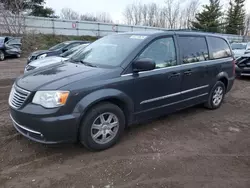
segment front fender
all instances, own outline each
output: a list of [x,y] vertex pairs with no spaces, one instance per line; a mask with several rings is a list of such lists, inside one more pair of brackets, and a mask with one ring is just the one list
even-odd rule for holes
[[[129,114],[133,114],[134,109],[134,105],[132,99],[127,95],[121,91],[116,89],[102,89],[93,92],[82,98],[76,106],[74,110],[74,113],[80,113],[81,115],[81,119],[89,108],[98,103],[102,101],[113,99],[119,100],[120,101],[125,104]],[[132,117],[128,117],[129,119]]]

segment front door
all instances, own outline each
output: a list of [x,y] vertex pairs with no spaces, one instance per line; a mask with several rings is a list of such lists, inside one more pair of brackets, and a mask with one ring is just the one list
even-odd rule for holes
[[161,114],[165,114],[171,111],[175,108],[175,103],[180,100],[180,94],[181,74],[178,67],[177,68],[178,63],[176,49],[174,39],[171,35],[168,37],[160,38],[153,41],[137,58],[149,58],[154,60],[156,64],[156,69],[150,71],[140,72],[134,76],[134,92],[136,93],[136,97],[135,110],[137,119],[147,119],[152,118]]
[[207,71],[206,64],[209,58],[207,42],[205,36],[188,36],[178,36],[178,40],[180,48],[181,60],[182,65],[180,69],[181,69],[182,79],[181,83],[181,87],[182,99],[184,103],[184,107],[186,106],[185,103],[189,106],[195,104],[195,100],[197,103],[206,99],[208,95],[210,83],[209,76]]

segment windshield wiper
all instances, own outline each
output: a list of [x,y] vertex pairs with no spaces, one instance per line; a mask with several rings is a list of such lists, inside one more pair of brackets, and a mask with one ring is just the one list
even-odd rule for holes
[[86,65],[84,66],[96,67],[97,67],[97,66],[90,63],[86,62],[82,60],[78,62],[81,62],[79,63]]
[[90,63],[86,62],[82,60],[77,60],[70,58],[69,61],[75,63],[80,63],[86,65],[84,66],[96,67],[97,67],[97,66]]

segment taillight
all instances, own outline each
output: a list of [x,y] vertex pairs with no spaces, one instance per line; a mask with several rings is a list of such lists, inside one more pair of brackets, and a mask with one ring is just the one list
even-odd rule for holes
[[235,72],[236,64],[236,60],[235,59],[232,61],[233,65],[233,74],[235,77]]

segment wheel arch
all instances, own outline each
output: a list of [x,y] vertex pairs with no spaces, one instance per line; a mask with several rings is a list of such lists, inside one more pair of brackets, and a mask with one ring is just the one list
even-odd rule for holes
[[226,91],[228,87],[229,78],[228,74],[226,72],[222,72],[218,74],[217,77],[217,81],[221,81],[225,86]]
[[89,110],[94,106],[99,104],[103,102],[109,102],[116,105],[120,108],[121,108],[124,113],[126,122],[126,126],[127,125],[132,121],[132,115],[134,111],[134,105],[132,99],[127,95],[121,91],[120,90],[112,89],[103,89],[91,93],[86,96],[77,104],[75,110],[74,108],[74,113],[80,113],[80,118],[78,122],[78,128],[79,128],[84,117]]

